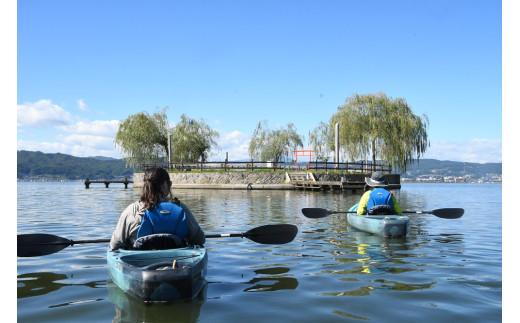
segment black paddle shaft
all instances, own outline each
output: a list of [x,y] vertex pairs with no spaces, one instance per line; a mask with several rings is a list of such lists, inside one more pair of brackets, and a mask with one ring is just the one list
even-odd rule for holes
[[[432,214],[440,218],[451,219],[461,218],[464,213],[464,209],[460,208],[443,208],[430,211],[403,211],[402,213],[428,214]],[[302,212],[306,217],[311,218],[321,218],[326,217],[332,214],[337,214],[356,213],[356,211],[331,211],[321,208],[302,208]]]
[[[67,247],[75,244],[98,243],[108,243],[111,239],[83,240],[76,241],[49,234],[20,234],[17,238],[17,257],[34,257],[52,254],[58,252]],[[274,224],[272,225],[266,225],[254,228],[244,233],[220,234],[212,234],[204,236],[207,238],[230,237],[236,237],[247,238],[255,242],[263,244],[283,244],[291,242],[295,237],[298,231],[297,226],[290,224]]]

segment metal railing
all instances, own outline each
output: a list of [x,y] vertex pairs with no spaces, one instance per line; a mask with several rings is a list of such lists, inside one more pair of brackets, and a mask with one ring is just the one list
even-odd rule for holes
[[379,163],[373,164],[370,162],[363,162],[365,161],[357,162],[353,162],[339,163],[331,162],[311,161],[309,164],[309,170],[321,170],[330,171],[334,170],[343,171],[355,171],[363,173],[378,171],[385,173],[392,173],[392,165],[384,163]]
[[141,170],[145,171],[150,168],[160,167],[168,170],[185,171],[200,170],[198,171],[209,170],[240,171],[271,170],[274,171],[278,170],[285,171],[306,171],[313,170],[318,171],[322,170],[327,171],[341,171],[348,172],[348,171],[365,173],[369,172],[380,171],[386,173],[391,173],[393,167],[389,164],[381,163],[372,164],[371,162],[351,162],[341,163],[316,161],[312,161],[307,164],[303,164],[297,165],[285,163],[280,163],[276,164],[271,162],[261,161],[252,161],[240,162],[237,161],[233,162],[229,161],[217,162],[201,162],[185,163],[181,162],[167,163],[149,163],[141,164]]

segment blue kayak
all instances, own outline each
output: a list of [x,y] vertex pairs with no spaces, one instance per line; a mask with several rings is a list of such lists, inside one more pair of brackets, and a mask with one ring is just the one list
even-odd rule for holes
[[128,250],[120,249],[107,251],[107,265],[110,279],[124,292],[146,303],[155,302],[167,302],[182,299],[194,299],[206,285],[208,258],[206,248],[199,246],[162,250]]
[[[410,220],[408,216],[400,215],[359,215],[356,213],[347,213],[347,217],[349,225],[358,230],[386,237],[405,237],[409,234],[410,224]],[[349,209],[349,212],[353,212],[357,211],[358,203]]]

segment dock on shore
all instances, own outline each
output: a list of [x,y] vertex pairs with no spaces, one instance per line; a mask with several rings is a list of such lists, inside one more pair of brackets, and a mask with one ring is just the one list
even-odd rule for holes
[[[364,192],[365,188],[365,184],[364,178],[367,174],[354,174],[344,175],[334,180],[324,180],[316,179],[312,173],[287,173],[287,180],[293,184],[296,189],[305,190],[334,191],[350,191],[353,193]],[[390,183],[388,187],[390,189],[399,189],[401,188],[399,176],[391,175],[386,175],[389,179]]]
[[97,183],[101,183],[105,184],[105,188],[109,188],[109,184],[116,183],[123,183],[125,187],[125,189],[127,189],[129,184],[133,183],[133,181],[126,178],[124,179],[126,180],[106,180],[92,181],[87,178],[84,183],[87,190],[89,188],[90,184]]

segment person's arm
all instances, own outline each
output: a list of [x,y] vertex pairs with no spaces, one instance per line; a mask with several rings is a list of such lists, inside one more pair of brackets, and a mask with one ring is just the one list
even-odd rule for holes
[[394,193],[390,193],[392,194],[392,198],[394,206],[393,205],[394,209],[394,212],[399,215],[403,214],[402,213],[402,210],[398,202],[397,201],[397,200],[393,194]]
[[367,203],[369,199],[370,193],[370,191],[366,191],[362,196],[358,205],[357,212],[358,215],[364,215],[367,213],[366,206],[367,208]]
[[141,206],[139,202],[131,204],[123,211],[113,232],[110,243],[110,248],[113,250],[121,248],[128,248],[132,243],[132,236],[135,240],[142,218],[143,213],[144,215],[144,210],[141,210]]
[[200,227],[194,216],[187,206],[183,203],[180,203],[180,205],[183,209],[185,212],[186,218],[188,222],[189,229],[187,237],[188,242],[193,245],[203,245],[205,242],[205,236],[203,231]]
[[113,232],[110,243],[110,248],[113,250],[119,249],[124,247],[125,243],[124,242],[128,239],[127,232],[125,229],[127,225],[127,216],[126,209],[121,215],[116,226],[116,227]]

